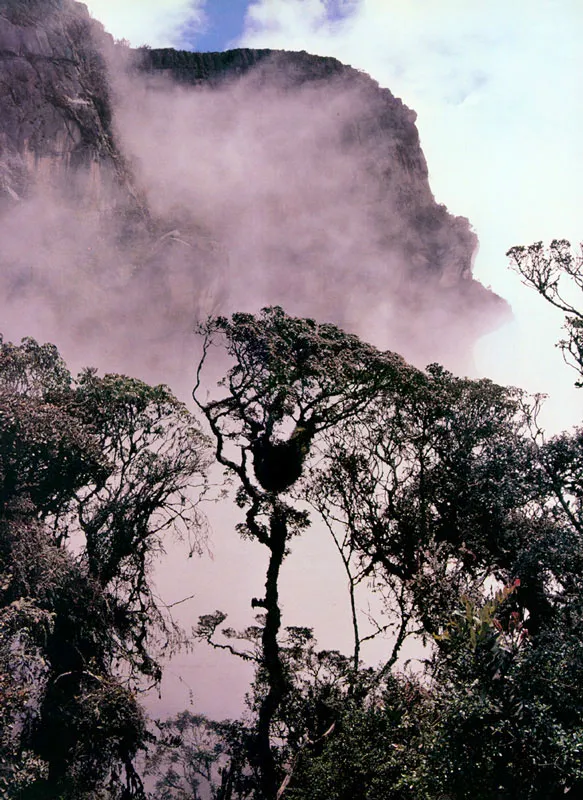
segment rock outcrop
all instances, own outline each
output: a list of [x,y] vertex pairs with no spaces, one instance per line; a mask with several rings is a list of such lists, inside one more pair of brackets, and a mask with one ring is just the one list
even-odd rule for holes
[[111,110],[105,64],[97,39],[100,29],[90,17],[85,6],[56,0],[21,2],[0,2],[0,141],[2,172],[0,176],[0,192],[12,199],[26,195],[35,176],[42,174],[48,179],[69,170],[92,170],[97,164],[105,165],[115,171],[117,152],[111,130]]
[[[417,115],[398,98],[367,75],[343,64],[335,58],[316,56],[303,52],[240,49],[217,53],[195,53],[170,49],[138,50],[138,64],[145,73],[171,75],[173,80],[183,85],[199,87],[217,87],[255,72],[257,85],[264,88],[276,86],[284,91],[293,91],[307,84],[339,87],[359,95],[360,104],[343,131],[346,147],[364,153],[370,172],[378,183],[377,212],[379,225],[383,225],[383,218],[396,209],[402,218],[399,239],[413,271],[422,273],[426,270],[440,275],[446,285],[470,277],[472,258],[479,242],[467,219],[450,215],[445,206],[436,203],[428,182],[428,170],[415,123]],[[392,245],[389,229],[396,225],[387,225],[387,247]]]
[[[433,198],[413,111],[366,75],[335,60],[299,53],[241,49],[220,53],[190,53],[166,49],[125,52],[126,80],[112,82],[112,54],[123,49],[90,17],[85,6],[72,0],[0,0],[0,210],[6,223],[12,213],[23,224],[22,206],[48,187],[75,219],[77,248],[55,246],[54,261],[64,275],[58,292],[53,291],[48,259],[39,283],[34,264],[43,260],[33,248],[11,247],[4,288],[12,297],[37,283],[48,296],[72,299],[73,285],[91,285],[112,319],[127,318],[149,303],[168,325],[219,309],[228,311],[253,302],[240,288],[255,281],[262,286],[259,301],[284,305],[291,313],[325,316],[385,345],[407,351],[406,342],[415,339],[422,343],[411,351],[424,359],[439,328],[444,340],[458,339],[457,349],[469,351],[472,341],[507,311],[504,303],[472,278],[472,263],[478,240],[466,218],[453,216]],[[285,179],[260,195],[260,186],[232,203],[237,188],[231,190],[223,215],[216,199],[210,212],[201,193],[188,200],[160,204],[161,183],[146,163],[148,151],[128,132],[132,115],[123,111],[136,86],[147,95],[178,91],[181,98],[222,97],[232,91],[236,103],[252,96],[257,114],[268,113],[275,97],[279,103],[305,98],[287,121],[292,127],[313,113],[315,121],[304,132],[314,163],[304,167],[305,182],[292,201],[287,201]],[[248,206],[257,200],[261,219],[271,218],[268,238],[262,232],[239,248],[240,235],[226,233],[220,217],[248,220]],[[328,195],[321,180],[313,191],[309,176],[318,171],[318,152],[338,154],[330,169]],[[324,205],[331,209],[342,202],[348,210],[343,215],[322,213],[321,229],[306,227]],[[80,251],[92,252],[72,269],[63,264],[71,250],[78,262]],[[124,310],[106,294],[111,287],[124,293]],[[365,316],[375,317],[375,326],[360,323]],[[377,331],[384,325],[392,333],[387,339]],[[294,159],[301,159],[302,148],[294,144]],[[251,259],[253,277],[242,274]],[[96,316],[89,327],[99,328]],[[277,145],[285,151],[285,137]],[[87,329],[86,318],[77,329]]]

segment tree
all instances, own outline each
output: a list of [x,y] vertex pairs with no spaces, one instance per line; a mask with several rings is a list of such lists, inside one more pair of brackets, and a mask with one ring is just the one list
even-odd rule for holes
[[184,711],[174,718],[158,723],[161,735],[158,739],[155,750],[149,755],[148,772],[159,777],[156,784],[156,800],[200,800],[205,797],[214,800],[251,800],[258,783],[249,768],[247,746],[251,733],[242,722],[218,722],[210,720],[202,715]]
[[[395,642],[384,670],[370,676],[369,687],[395,665],[395,654],[407,625],[434,644],[426,665],[426,679],[433,709],[429,724],[421,724],[419,745],[425,757],[415,769],[417,791],[428,797],[558,797],[580,785],[583,695],[579,690],[582,678],[579,583],[582,522],[583,472],[581,466],[581,430],[545,441],[532,440],[529,424],[533,416],[520,392],[485,382],[457,378],[433,366],[414,391],[389,404],[382,396],[359,421],[339,427],[327,437],[307,493],[330,526],[348,541],[359,558],[359,568],[392,592]],[[492,599],[491,586],[511,587]],[[554,666],[569,676],[564,682],[553,670]]]
[[353,697],[347,696],[338,706],[333,734],[316,740],[299,751],[288,793],[289,800],[352,800],[357,797],[363,800],[412,800],[421,796],[415,783],[415,770],[420,760],[419,748],[422,724],[427,716],[427,692],[414,680],[400,676],[387,675],[364,704],[355,702]]
[[432,696],[436,712],[431,726],[423,730],[420,744],[424,757],[417,770],[417,781],[430,798],[444,794],[458,798],[504,798],[522,797],[540,800],[564,797],[566,793],[581,794],[582,763],[580,753],[583,740],[582,698],[580,690],[581,666],[579,625],[566,627],[558,614],[546,631],[532,637],[527,627],[528,619],[512,606],[518,586],[518,581],[494,593],[481,606],[464,597],[439,639],[439,647],[431,661]]
[[[271,742],[272,723],[289,689],[278,639],[281,623],[278,590],[279,573],[291,539],[307,528],[308,516],[291,503],[290,492],[301,476],[315,442],[326,431],[362,413],[381,387],[400,386],[410,379],[411,370],[400,357],[392,353],[382,353],[332,325],[287,316],[280,307],[264,309],[261,315],[235,314],[230,320],[223,317],[211,319],[202,328],[203,352],[193,396],[207,420],[216,443],[215,458],[238,483],[237,503],[246,510],[246,522],[238,527],[240,532],[267,547],[269,554],[264,597],[252,599],[252,607],[265,609],[261,635],[261,667],[267,688],[258,706],[256,734],[251,744],[251,762],[259,773],[262,798],[275,800],[282,777]],[[202,371],[211,346],[219,342],[234,363],[220,384],[226,391],[221,398],[203,403],[200,398]],[[208,639],[207,626],[201,635]]]
[[27,339],[17,346],[0,340],[0,660],[10,676],[2,679],[4,727],[0,766],[13,797],[80,798],[107,789],[109,797],[138,797],[144,793],[132,760],[147,737],[146,720],[135,695],[144,678],[160,680],[159,655],[176,640],[176,630],[153,595],[149,570],[167,532],[184,528],[196,538],[203,528],[195,502],[204,488],[207,442],[185,407],[163,386],[153,387],[118,374],[99,378],[94,370],[85,370],[74,382],[56,348]]
[[[237,501],[247,514],[239,532],[265,545],[269,555],[265,595],[251,604],[262,611],[255,625],[239,633],[225,628],[226,644],[213,639],[226,617],[222,611],[200,617],[197,636],[256,663],[257,670],[249,702],[254,722],[243,730],[239,742],[246,757],[251,797],[293,799],[412,797],[552,798],[581,792],[583,727],[582,595],[583,466],[581,430],[546,440],[536,434],[537,402],[532,406],[523,392],[481,380],[459,379],[435,364],[424,372],[409,367],[397,355],[380,352],[331,326],[292,318],[277,309],[210,320],[203,330],[204,346],[194,394],[215,438],[217,459],[237,486]],[[349,579],[355,644],[352,658],[333,651],[318,651],[309,629],[281,627],[277,578],[293,536],[308,528],[307,507],[322,518],[334,537]],[[362,667],[360,647],[364,639],[356,598],[358,584],[370,580],[385,598],[385,620],[375,631],[394,635],[385,662],[375,669]],[[201,374],[212,347],[218,343],[232,360],[218,399],[201,399]],[[414,635],[428,645],[415,677],[400,675],[398,659],[407,635]]]
[[[566,313],[564,328],[567,337],[558,343],[566,363],[572,366],[583,378],[583,311],[577,308],[575,300],[571,300],[571,296],[578,291],[583,291],[583,256],[573,252],[569,240],[553,240],[548,248],[544,248],[542,242],[537,242],[529,246],[515,246],[507,252],[512,267],[521,277],[524,284],[535,289],[547,302]],[[583,380],[577,380],[575,384],[579,388],[583,387]]]
[[360,572],[382,585],[388,604],[387,610],[395,638],[387,669],[392,667],[408,630],[432,635],[448,617],[462,593],[471,593],[489,576],[506,567],[504,533],[513,526],[513,514],[530,499],[526,484],[534,447],[521,435],[524,429],[520,393],[483,380],[460,379],[433,365],[397,396],[379,392],[363,416],[339,426],[327,436],[306,490],[308,499],[339,538],[344,537],[357,557]]

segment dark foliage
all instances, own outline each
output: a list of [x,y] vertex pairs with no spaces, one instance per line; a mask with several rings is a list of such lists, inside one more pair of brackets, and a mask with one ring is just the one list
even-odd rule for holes
[[[228,637],[253,643],[244,656],[258,662],[250,710],[260,729],[267,698],[276,698],[262,724],[272,766],[269,785],[261,774],[266,753],[253,754],[254,728],[242,732],[249,779],[257,778],[254,798],[339,798],[552,798],[580,792],[583,696],[580,651],[580,595],[582,512],[581,431],[544,441],[537,435],[536,410],[522,392],[481,380],[458,379],[434,364],[424,373],[407,366],[393,354],[382,354],[331,327],[286,317],[280,309],[266,309],[260,319],[247,314],[214,321],[206,328],[207,346],[221,333],[235,364],[225,379],[226,396],[203,407],[216,439],[218,460],[240,480],[239,503],[248,509],[244,533],[273,548],[274,525],[294,512],[296,501],[307,500],[333,534],[350,581],[355,640],[355,657],[317,650],[309,630],[289,629],[282,637],[276,571],[272,575],[273,598],[254,599],[251,605],[272,611],[271,654],[265,648],[266,617],[245,632],[223,631]],[[384,597],[386,624],[376,630],[396,637],[386,663],[376,670],[362,668],[356,587],[368,579]],[[411,634],[425,641],[427,658],[416,678],[396,672],[400,647]],[[201,637],[212,643],[226,615],[217,613],[200,626]],[[225,455],[237,444],[240,461]],[[284,524],[283,544],[290,539]]]
[[[194,635],[256,665],[244,720],[217,722],[187,711],[161,724],[146,765],[157,779],[156,800],[350,800],[510,800],[550,800],[583,794],[583,435],[580,429],[545,440],[536,424],[536,409],[522,392],[481,380],[459,379],[434,364],[423,373],[332,326],[288,316],[278,307],[258,315],[240,314],[207,322],[195,396],[213,435],[216,459],[236,483],[238,504],[246,516],[238,531],[267,548],[268,560],[264,592],[249,603],[261,612],[245,631],[223,628],[224,612],[202,615]],[[201,525],[189,492],[204,490],[205,440],[186,411],[167,390],[114,374],[100,378],[90,369],[73,381],[55,349],[29,340],[0,346],[0,693],[0,779],[11,797],[121,800],[145,796],[134,758],[151,736],[135,693],[141,679],[159,680],[161,652],[173,645],[173,630],[152,597],[148,571],[166,530]],[[348,578],[354,636],[353,654],[319,649],[310,628],[283,627],[279,596],[279,573],[296,535],[305,535],[316,515],[332,534]],[[217,343],[232,361],[215,400],[200,401],[203,365]],[[374,636],[388,636],[386,661],[375,668],[361,664],[361,645]],[[382,623],[359,611],[358,592],[367,582],[382,599]],[[425,646],[415,672],[404,667],[401,650],[408,637]]]
[[[507,254],[510,259],[512,268],[520,275],[524,283],[535,290],[550,304],[566,314],[564,328],[567,336],[558,343],[566,363],[573,367],[583,378],[583,310],[579,307],[580,299],[579,293],[583,291],[583,254],[574,252],[568,240],[553,240],[547,249],[541,241],[528,246],[517,246],[510,249]],[[583,388],[583,380],[578,379],[575,384],[578,388]]]
[[152,387],[122,375],[100,377],[90,369],[73,381],[55,347],[28,339],[18,346],[0,341],[0,658],[3,673],[2,733],[0,741],[0,780],[7,797],[80,798],[106,786],[109,798],[142,796],[143,792],[132,762],[147,738],[145,719],[135,694],[144,677],[157,682],[161,673],[157,657],[177,639],[171,623],[160,610],[149,586],[149,569],[165,533],[182,527],[194,537],[202,524],[194,503],[203,486],[206,443],[189,414],[164,386]]

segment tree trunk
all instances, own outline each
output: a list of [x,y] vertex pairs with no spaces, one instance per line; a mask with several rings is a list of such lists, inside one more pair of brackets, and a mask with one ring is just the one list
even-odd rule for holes
[[265,623],[262,636],[262,659],[268,686],[268,691],[261,703],[258,718],[256,741],[256,753],[262,793],[266,800],[276,800],[279,783],[276,766],[271,746],[270,733],[272,721],[286,692],[287,687],[280,655],[278,636],[281,623],[281,614],[279,606],[278,585],[280,569],[284,558],[287,538],[286,512],[275,504],[271,517],[269,542],[270,556],[266,579],[264,605],[266,612]]

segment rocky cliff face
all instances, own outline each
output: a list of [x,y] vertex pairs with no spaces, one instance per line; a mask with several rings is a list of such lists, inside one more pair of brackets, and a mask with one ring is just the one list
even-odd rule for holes
[[0,200],[4,294],[14,302],[45,301],[62,321],[65,308],[78,336],[114,328],[123,320],[125,340],[138,340],[147,332],[166,337],[174,324],[191,327],[196,315],[278,302],[291,312],[329,318],[404,354],[428,360],[441,357],[435,340],[465,337],[468,345],[504,311],[504,303],[471,278],[471,263],[478,242],[466,218],[454,217],[433,199],[413,111],[367,76],[333,59],[299,53],[241,50],[205,54],[160,50],[122,51],[79,3],[68,0],[0,0]]
[[[397,245],[403,249],[413,271],[422,274],[425,270],[441,276],[444,284],[471,277],[471,262],[478,243],[467,219],[450,215],[445,207],[436,203],[428,183],[428,170],[415,123],[417,115],[387,89],[382,88],[370,77],[332,58],[314,56],[304,52],[238,49],[221,53],[194,53],[169,49],[149,50],[139,50],[139,66],[145,73],[170,75],[178,83],[201,88],[207,86],[218,87],[253,73],[258,88],[276,87],[291,93],[307,85],[344,90],[358,96],[359,101],[353,115],[343,121],[343,142],[347,151],[361,151],[370,175],[376,181],[378,206],[375,210],[379,225],[385,227],[386,246]],[[401,217],[397,242],[392,240],[391,229],[397,227],[387,219],[394,214],[395,208]]]
[[14,200],[28,192],[34,173],[55,174],[81,168],[88,170],[97,163],[115,167],[116,149],[111,133],[111,111],[104,60],[96,45],[95,34],[99,33],[84,6],[59,1],[45,2],[0,2],[0,141],[2,165],[0,192]]

